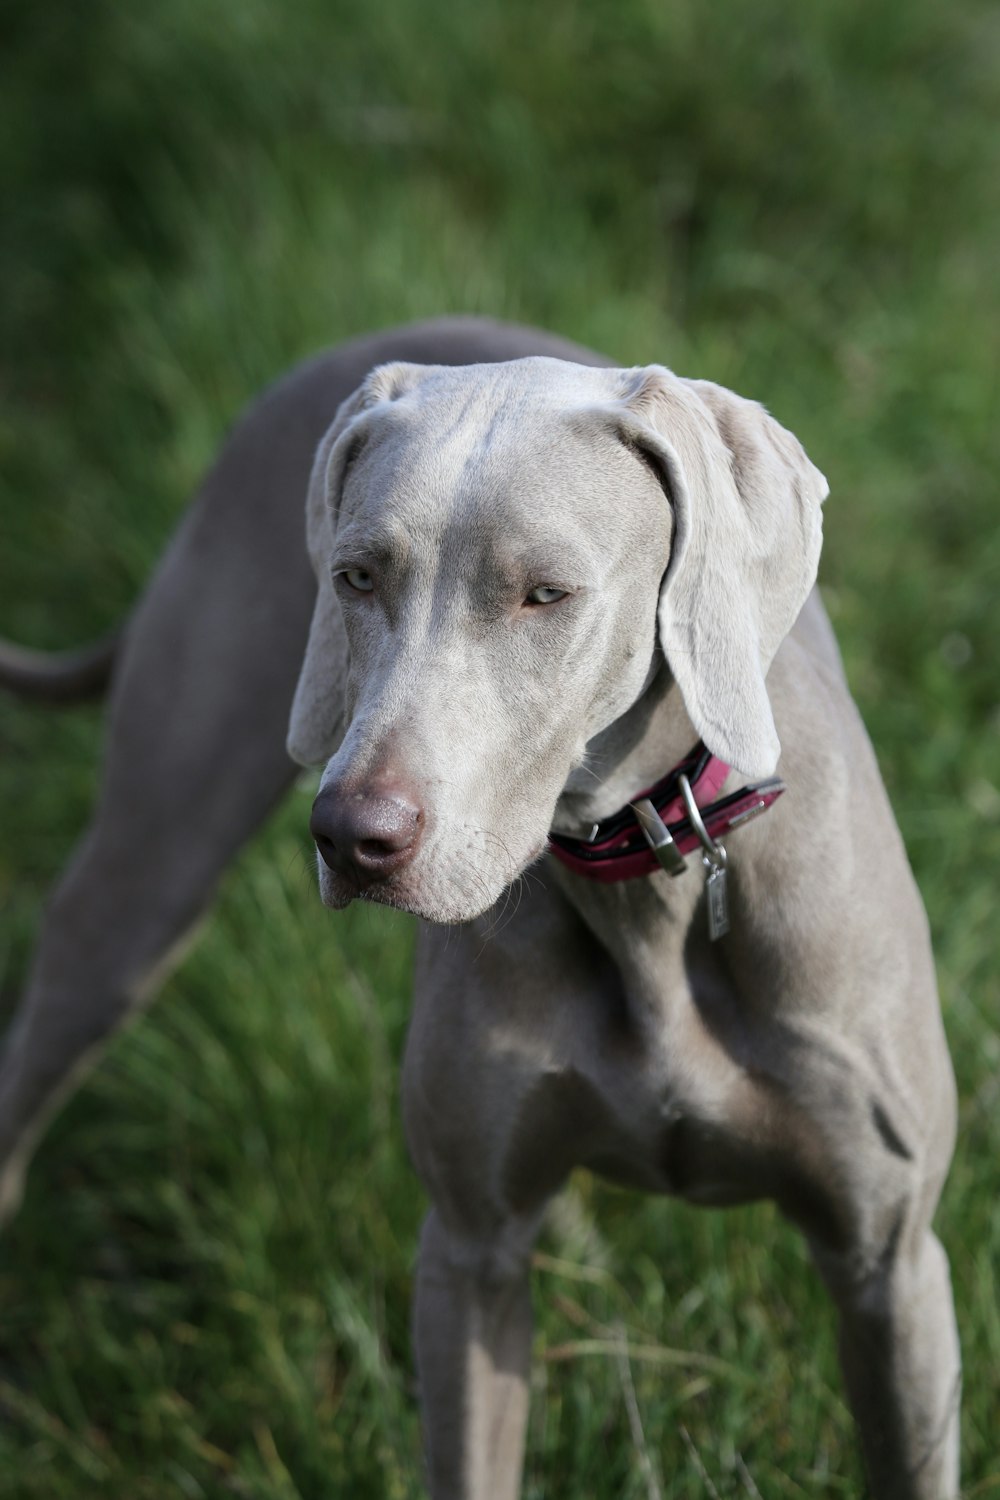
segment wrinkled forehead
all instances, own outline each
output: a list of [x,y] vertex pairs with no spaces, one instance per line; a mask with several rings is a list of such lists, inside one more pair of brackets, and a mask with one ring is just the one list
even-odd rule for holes
[[615,421],[623,372],[571,365],[548,359],[528,359],[501,365],[433,369],[395,400],[381,404],[363,420],[361,446],[345,481],[337,533],[359,540],[371,534],[393,534],[437,547],[457,533],[502,540],[514,550],[541,549],[557,541],[596,564],[612,550],[635,544],[644,527],[643,509],[650,504],[663,511],[663,500],[647,468],[621,440]]

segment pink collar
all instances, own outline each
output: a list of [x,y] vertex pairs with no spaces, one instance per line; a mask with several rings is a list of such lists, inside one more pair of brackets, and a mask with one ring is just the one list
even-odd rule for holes
[[[624,808],[595,825],[589,838],[581,839],[555,833],[549,834],[549,848],[554,857],[576,874],[605,883],[646,876],[664,867],[678,873],[684,868],[682,856],[704,845],[686,812],[679,779],[686,776],[711,841],[767,810],[786,788],[778,777],[750,784],[725,797],[714,800],[732,769],[699,742],[666,776]],[[643,801],[651,803],[669,837],[656,839],[662,853],[658,856],[645,829],[648,819],[641,822],[633,807]],[[668,859],[662,856],[663,845],[673,846]]]

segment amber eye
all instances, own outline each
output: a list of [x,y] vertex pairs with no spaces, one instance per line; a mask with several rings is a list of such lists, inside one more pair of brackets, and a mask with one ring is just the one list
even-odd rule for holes
[[554,603],[566,596],[568,591],[547,585],[541,585],[531,590],[526,597],[525,603],[531,605],[545,605]]
[[344,569],[340,575],[355,592],[372,592],[374,585],[373,580],[370,574],[362,569]]

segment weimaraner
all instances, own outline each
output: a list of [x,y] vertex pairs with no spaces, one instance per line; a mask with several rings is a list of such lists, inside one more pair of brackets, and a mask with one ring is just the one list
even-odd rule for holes
[[[805,1234],[840,1313],[842,1364],[873,1493],[883,1500],[943,1500],[957,1495],[960,1362],[946,1257],[929,1227],[954,1144],[955,1102],[924,912],[814,584],[826,483],[794,439],[757,404],[657,366],[623,370],[551,336],[472,319],[416,326],[354,343],[291,374],[237,428],[125,632],[114,676],[105,780],[96,818],[49,907],[30,983],[0,1065],[0,1157],[8,1211],[43,1123],[110,1029],[149,996],[222,869],[295,775],[283,743],[298,762],[326,765],[312,815],[323,901],[336,909],[361,896],[423,917],[402,1092],[409,1151],[433,1202],[421,1241],[414,1322],[429,1483],[434,1499],[503,1500],[519,1493],[531,1346],[528,1257],[547,1204],[574,1166],[709,1206],[770,1197]],[[100,677],[100,659],[35,662],[6,655],[9,681],[66,693]],[[298,498],[307,491],[309,573]],[[530,866],[522,901],[507,899]]]

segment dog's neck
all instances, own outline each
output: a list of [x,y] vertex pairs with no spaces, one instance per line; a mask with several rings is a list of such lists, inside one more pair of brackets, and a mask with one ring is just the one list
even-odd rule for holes
[[662,656],[656,652],[644,690],[630,709],[589,742],[584,763],[571,773],[557,804],[552,824],[554,831],[584,837],[590,828],[624,806],[641,791],[658,781],[691,750],[699,738],[682,701],[679,689]]

